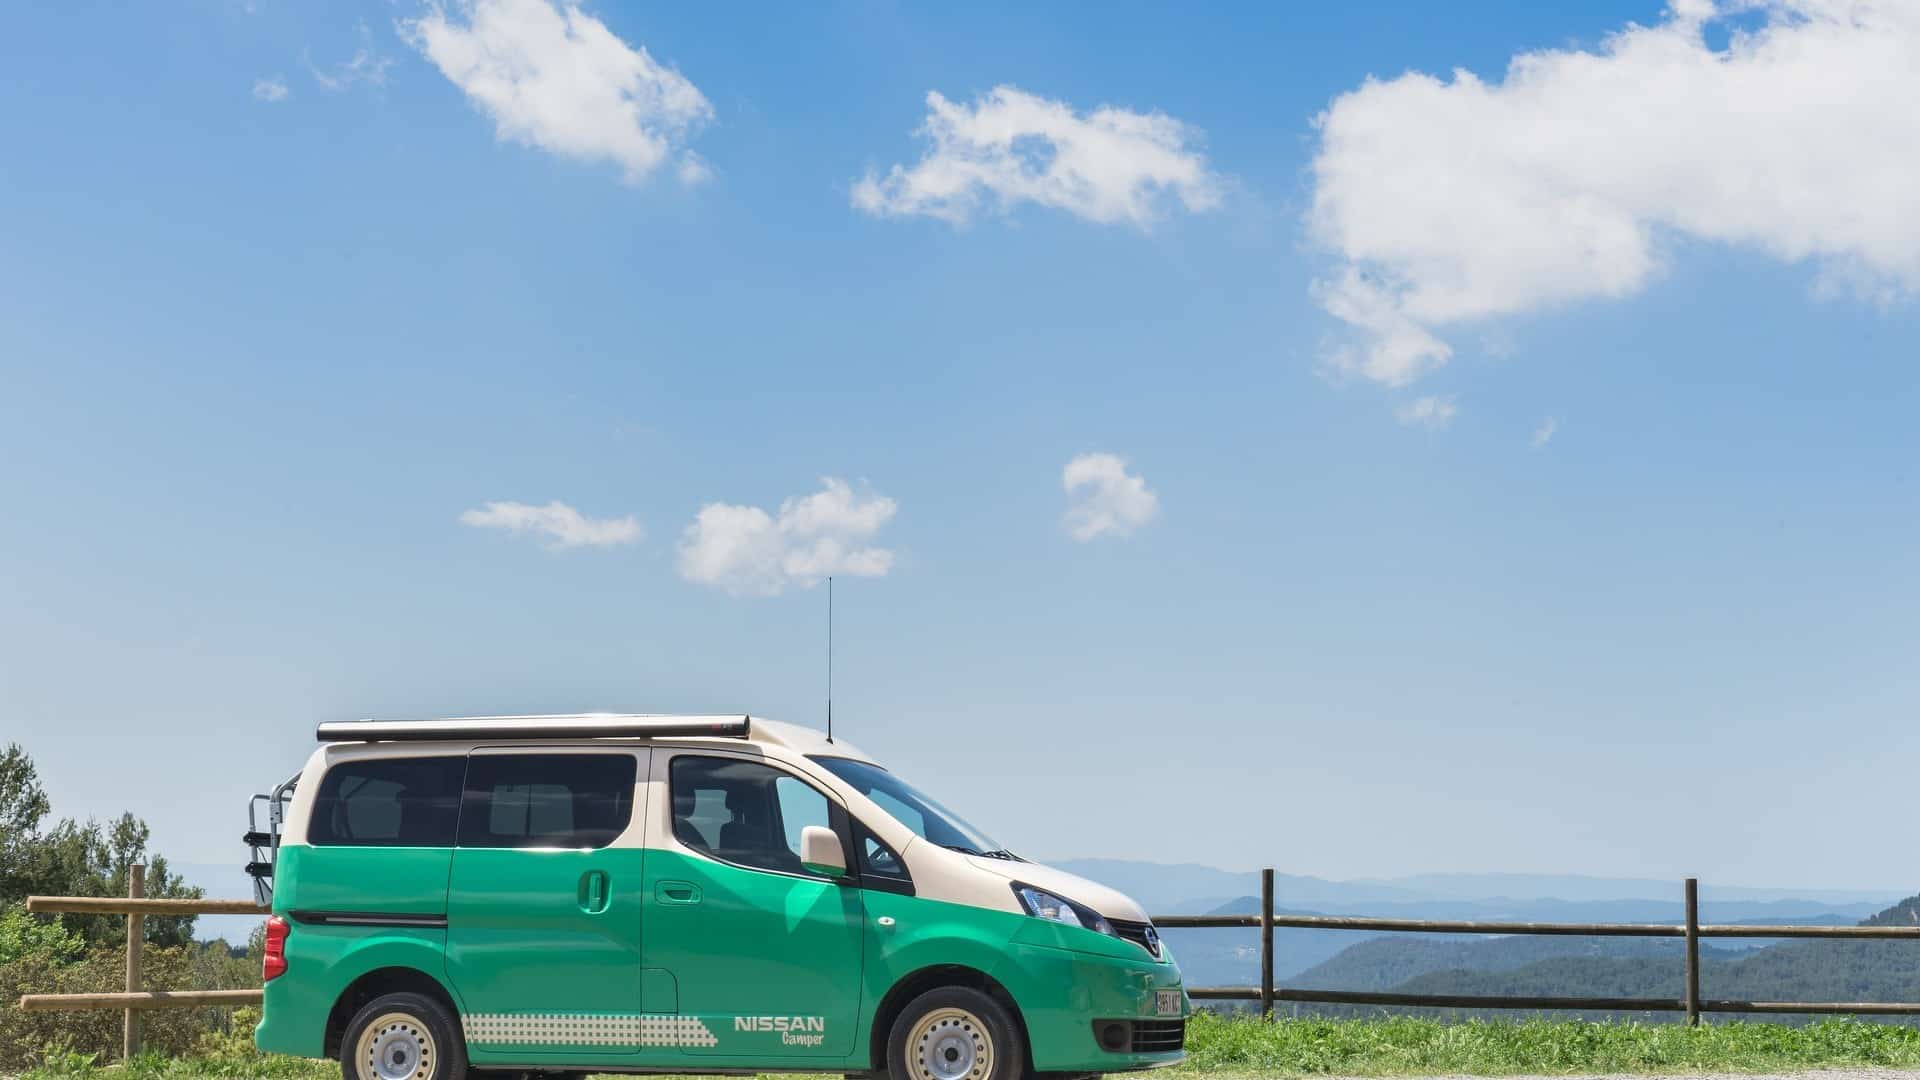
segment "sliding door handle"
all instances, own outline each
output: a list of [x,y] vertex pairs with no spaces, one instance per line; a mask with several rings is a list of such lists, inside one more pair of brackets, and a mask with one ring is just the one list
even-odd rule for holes
[[591,870],[581,876],[578,893],[578,903],[581,910],[588,914],[599,914],[605,912],[610,905],[611,894],[609,877],[605,871]]

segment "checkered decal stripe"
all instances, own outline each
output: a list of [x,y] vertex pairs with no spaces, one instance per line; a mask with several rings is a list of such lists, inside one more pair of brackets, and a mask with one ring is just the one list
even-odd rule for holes
[[462,1018],[467,1041],[477,1044],[592,1046],[630,1047],[714,1047],[718,1042],[713,1034],[700,1018],[670,1014],[530,1013],[470,1014]]

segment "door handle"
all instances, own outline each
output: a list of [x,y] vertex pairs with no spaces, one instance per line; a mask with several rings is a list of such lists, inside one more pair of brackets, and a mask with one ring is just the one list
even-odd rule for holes
[[605,912],[610,904],[610,882],[606,872],[599,870],[591,870],[582,875],[579,885],[578,903],[582,911],[588,914],[599,914]]
[[672,880],[663,880],[656,883],[655,896],[657,902],[664,904],[690,905],[700,903],[702,896],[700,888],[691,882]]

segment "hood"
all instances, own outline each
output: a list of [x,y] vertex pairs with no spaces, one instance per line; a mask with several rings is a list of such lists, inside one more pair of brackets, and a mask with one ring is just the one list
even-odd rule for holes
[[972,856],[966,856],[966,861],[977,868],[1007,879],[1034,886],[1091,908],[1106,918],[1147,923],[1151,919],[1143,908],[1128,896],[1107,886],[1043,864]]

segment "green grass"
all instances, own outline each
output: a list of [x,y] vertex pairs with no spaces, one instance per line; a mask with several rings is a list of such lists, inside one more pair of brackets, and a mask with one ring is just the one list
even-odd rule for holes
[[1270,1025],[1201,1014],[1190,1025],[1189,1062],[1178,1070],[1216,1076],[1469,1074],[1473,1075],[1799,1071],[1826,1067],[1920,1067],[1920,1029],[1840,1020],[1801,1026],[1738,1022],[1701,1025],[1539,1020],[1451,1022],[1414,1018],[1348,1020],[1282,1019]]
[[[1570,1021],[1499,1021],[1450,1023],[1412,1018],[1354,1020],[1283,1019],[1271,1024],[1201,1015],[1191,1023],[1189,1062],[1165,1077],[1199,1074],[1215,1077],[1334,1075],[1353,1076],[1562,1074],[1795,1071],[1845,1067],[1920,1067],[1920,1029],[1840,1020],[1802,1026],[1733,1022],[1689,1028],[1682,1025]],[[102,1068],[74,1055],[51,1055],[45,1065],[22,1074],[22,1080],[86,1077],[120,1080],[332,1080],[340,1075],[334,1063],[255,1055],[232,1048],[206,1056],[171,1060],[149,1055],[124,1067]]]

